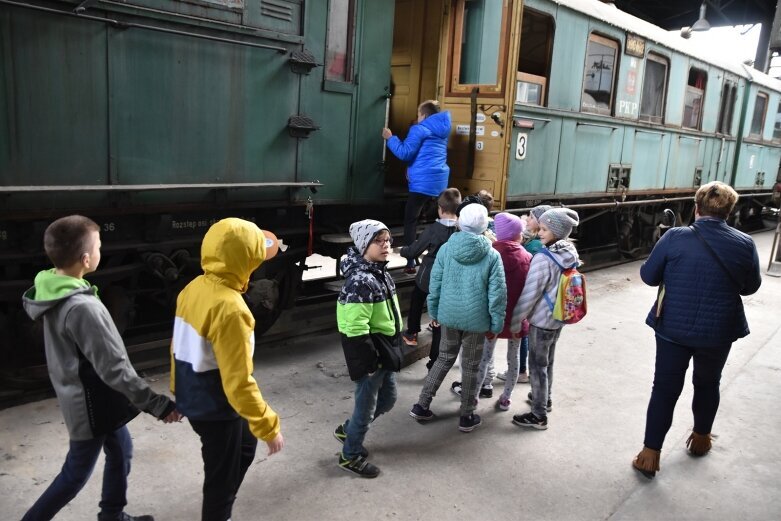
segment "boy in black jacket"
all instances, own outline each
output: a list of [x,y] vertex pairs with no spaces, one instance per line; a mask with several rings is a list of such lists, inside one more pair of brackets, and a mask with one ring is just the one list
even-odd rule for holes
[[[416,278],[416,284],[413,290],[411,297],[407,328],[403,333],[403,339],[406,344],[412,346],[417,345],[417,336],[420,329],[420,322],[424,304],[428,295],[430,274],[438,250],[456,230],[457,217],[456,211],[461,203],[461,195],[457,188],[449,188],[440,193],[438,200],[438,210],[439,218],[425,229],[419,238],[413,243],[401,249],[400,253],[404,258],[413,259],[426,252]],[[429,355],[430,361],[425,365],[430,370],[438,356],[441,333],[440,325],[432,325],[432,341]]]

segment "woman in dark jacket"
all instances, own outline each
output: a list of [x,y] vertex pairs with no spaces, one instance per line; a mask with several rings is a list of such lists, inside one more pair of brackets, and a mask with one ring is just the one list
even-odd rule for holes
[[703,456],[711,449],[711,430],[719,403],[719,383],[732,343],[749,334],[741,296],[756,293],[761,283],[758,255],[754,242],[749,236],[729,226],[725,221],[738,201],[738,195],[729,185],[715,181],[700,187],[695,196],[695,223],[691,226],[670,229],[658,242],[640,271],[642,281],[651,286],[660,286],[659,297],[649,313],[645,322],[655,330],[657,347],[654,381],[647,413],[644,447],[633,462],[633,467],[651,479],[659,469],[660,453],[665,436],[671,425],[675,405],[683,387],[689,360],[693,358],[693,401],[694,429],[686,443],[692,455]]

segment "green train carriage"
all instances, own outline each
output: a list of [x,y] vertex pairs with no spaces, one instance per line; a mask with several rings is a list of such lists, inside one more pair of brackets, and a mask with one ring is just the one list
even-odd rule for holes
[[[517,212],[544,201],[576,206],[584,218],[577,237],[592,259],[644,253],[662,231],[662,208],[672,207],[685,219],[691,212],[691,196],[698,185],[716,178],[732,183],[744,196],[737,223],[754,220],[771,195],[781,153],[781,136],[775,126],[781,83],[755,71],[692,51],[685,41],[595,0],[323,0],[170,0],[94,1],[0,0],[0,199],[0,265],[4,282],[0,289],[0,350],[12,369],[41,362],[40,335],[20,309],[19,296],[46,261],[40,246],[43,229],[56,216],[77,211],[94,217],[102,227],[105,259],[93,278],[125,336],[144,346],[164,344],[177,291],[198,272],[199,240],[212,221],[228,214],[254,220],[277,232],[290,247],[257,272],[248,298],[262,330],[272,325],[282,309],[294,305],[309,250],[335,256],[344,245],[321,240],[325,233],[342,233],[352,220],[372,216],[400,225],[405,188],[404,165],[385,155],[379,133],[387,114],[394,133],[404,135],[421,101],[435,97],[454,115],[449,150],[451,184],[465,192],[491,190],[499,208]],[[645,97],[649,78],[656,80],[655,96]]]

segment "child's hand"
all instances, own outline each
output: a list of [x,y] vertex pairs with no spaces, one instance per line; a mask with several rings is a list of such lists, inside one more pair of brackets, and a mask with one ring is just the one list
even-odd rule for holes
[[267,441],[266,443],[268,447],[268,457],[282,450],[284,446],[284,439],[281,432],[277,434],[275,438],[270,441]]
[[490,331],[489,331],[485,333],[485,338],[489,340],[492,340],[496,338],[497,336],[496,334]]
[[183,416],[178,410],[174,409],[173,411],[163,418],[161,420],[165,423],[181,422]]
[[440,323],[436,320],[434,318],[431,322],[432,327],[440,327]]
[[519,332],[513,332],[511,335],[513,340],[520,340],[522,337],[521,333]]
[[387,140],[391,138],[393,134],[389,128],[383,128],[382,133],[382,135],[383,139]]

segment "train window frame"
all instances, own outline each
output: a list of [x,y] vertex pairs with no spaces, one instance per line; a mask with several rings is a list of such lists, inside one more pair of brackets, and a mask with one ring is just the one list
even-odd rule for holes
[[[666,112],[666,108],[669,80],[670,62],[668,58],[660,54],[653,52],[649,52],[646,57],[646,64],[644,72],[643,85],[641,95],[638,119],[641,121],[659,124],[664,124]],[[646,87],[648,79],[648,63],[651,62],[664,66],[664,75],[663,88],[660,105],[660,114],[643,114],[643,101],[646,95]]]
[[774,123],[772,141],[777,142],[781,142],[781,100],[779,100]]
[[[681,125],[684,128],[695,130],[701,130],[703,117],[703,111],[708,79],[708,74],[707,70],[691,65],[687,79],[687,83],[684,92],[684,99],[683,101],[684,107]],[[692,98],[692,108],[690,114],[695,114],[694,104],[697,96],[699,96],[699,107],[696,113],[696,120],[693,125],[688,124],[692,122],[686,120],[686,112],[688,104],[687,99],[689,95],[696,96]],[[691,84],[693,73],[700,73],[704,80],[701,88]]]
[[[353,92],[355,81],[354,75],[355,69],[355,37],[356,15],[356,0],[328,0],[327,11],[327,26],[324,50],[323,83],[324,90],[340,92]],[[340,76],[336,75],[329,77],[329,68],[335,61],[329,61],[329,50],[332,43],[331,36],[338,33],[331,32],[334,27],[332,7],[340,7],[346,4],[346,10],[338,13],[343,16],[347,31],[344,42],[346,46],[344,69]]]
[[515,104],[520,104],[542,106],[547,106],[547,91],[553,54],[553,46],[556,29],[555,18],[549,13],[529,8],[523,7],[521,41],[522,43],[525,36],[533,31],[523,28],[529,17],[538,18],[546,24],[545,39],[545,48],[544,75],[536,73],[543,72],[541,68],[533,72],[528,69],[522,70],[522,64],[526,62],[523,57],[523,51],[525,47],[521,42],[518,58],[518,69],[516,73],[516,85]]
[[496,82],[491,84],[485,83],[461,83],[460,79],[462,62],[462,51],[465,15],[464,11],[468,0],[456,0],[455,15],[453,17],[452,34],[450,54],[452,58],[449,64],[450,73],[449,94],[462,95],[469,94],[475,88],[479,88],[481,95],[503,95],[507,70],[508,56],[510,6],[510,2],[502,0],[502,16],[498,47],[498,56],[496,78]]
[[[769,103],[769,96],[766,92],[759,91],[755,98],[754,109],[752,113],[752,117],[748,136],[757,139],[762,139],[764,133],[764,129]],[[755,126],[757,111],[757,105],[762,98],[764,101],[764,107],[762,111],[762,114],[758,129],[755,130]]]
[[730,79],[725,79],[722,88],[720,107],[717,125],[717,133],[723,135],[731,136],[734,119],[734,111],[737,95],[737,85],[735,81]]
[[[584,62],[583,77],[581,92],[580,111],[586,113],[612,116],[615,105],[616,89],[616,80],[618,76],[618,67],[622,50],[620,42],[616,39],[593,32],[589,34]],[[606,47],[610,47],[614,48],[613,67],[610,83],[609,103],[606,109],[599,106],[595,100],[595,104],[593,108],[584,104],[584,96],[587,95],[594,99],[591,95],[586,92],[586,79],[588,75],[589,49],[592,42]],[[604,61],[600,60],[601,69],[604,69]],[[600,87],[601,85],[601,73],[600,75]]]

